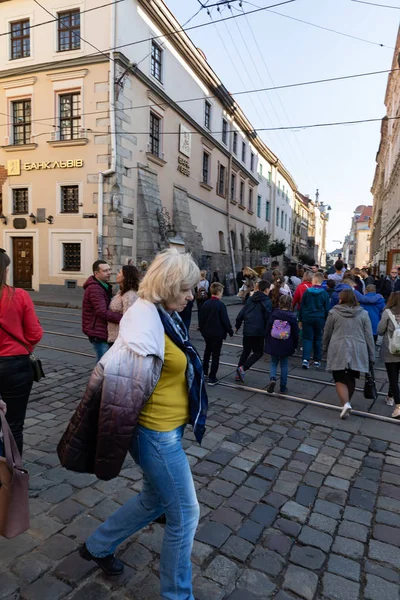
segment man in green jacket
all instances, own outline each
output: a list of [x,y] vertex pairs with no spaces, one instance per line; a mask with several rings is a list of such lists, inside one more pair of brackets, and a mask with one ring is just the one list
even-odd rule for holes
[[300,307],[299,316],[299,321],[302,327],[303,347],[303,355],[302,368],[309,369],[312,349],[313,351],[313,359],[315,367],[319,367],[322,355],[322,333],[330,308],[330,299],[328,294],[322,286],[324,278],[323,274],[319,273],[315,273],[312,280],[312,287],[307,290],[303,295]]

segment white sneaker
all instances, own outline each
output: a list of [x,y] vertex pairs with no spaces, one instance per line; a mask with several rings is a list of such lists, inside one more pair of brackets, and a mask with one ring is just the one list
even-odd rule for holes
[[394,406],[394,398],[389,396],[387,396],[385,400],[385,404],[388,406]]
[[352,410],[351,404],[348,401],[344,406],[340,414],[340,418],[343,419],[345,419],[350,411]]

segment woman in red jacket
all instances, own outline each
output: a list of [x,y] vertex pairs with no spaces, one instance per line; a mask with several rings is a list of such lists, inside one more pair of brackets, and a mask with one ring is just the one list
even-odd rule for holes
[[[35,312],[33,302],[25,290],[11,287],[5,284],[10,263],[10,259],[3,249],[0,249],[0,395],[7,408],[6,416],[20,453],[22,453],[23,443],[23,429],[26,410],[29,397],[33,382],[33,374],[29,354],[42,337],[43,331]],[[15,338],[22,342],[17,342]]]
[[305,271],[303,277],[302,283],[298,285],[294,294],[293,299],[293,310],[299,309],[301,304],[302,297],[306,290],[312,286],[312,277],[313,273],[310,271]]

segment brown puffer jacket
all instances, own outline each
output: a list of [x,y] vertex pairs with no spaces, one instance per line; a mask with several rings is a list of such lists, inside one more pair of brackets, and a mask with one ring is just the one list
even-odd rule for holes
[[154,305],[139,299],[127,312],[121,321],[120,334],[116,342],[96,366],[92,374],[83,399],[71,420],[58,446],[57,450],[62,466],[76,472],[94,473],[99,479],[108,480],[118,476],[132,441],[132,435],[142,408],[152,393],[160,377],[164,358],[164,330]]

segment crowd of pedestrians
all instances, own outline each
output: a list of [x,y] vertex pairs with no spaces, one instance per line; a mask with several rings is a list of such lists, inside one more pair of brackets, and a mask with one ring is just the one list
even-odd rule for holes
[[[82,328],[96,352],[97,361],[84,396],[58,446],[58,455],[63,466],[76,472],[93,473],[103,480],[112,479],[120,473],[128,452],[143,471],[143,489],[112,514],[79,549],[82,559],[95,562],[108,575],[121,575],[125,565],[114,556],[118,546],[133,534],[160,517],[166,520],[160,563],[161,596],[167,600],[193,599],[191,562],[190,558],[199,516],[199,506],[190,467],[181,442],[185,428],[189,423],[199,444],[204,436],[208,402],[205,383],[216,386],[221,350],[225,339],[243,330],[243,347],[234,379],[245,384],[247,371],[266,353],[271,357],[267,393],[275,393],[280,368],[279,392],[288,394],[288,359],[301,347],[303,369],[320,368],[323,354],[327,355],[327,367],[332,373],[341,407],[340,418],[346,418],[350,412],[357,379],[362,373],[371,375],[379,341],[389,381],[387,404],[393,407],[393,418],[400,419],[400,270],[392,269],[388,277],[376,280],[364,269],[347,270],[342,261],[337,261],[331,274],[325,273],[315,264],[310,269],[291,264],[284,274],[276,261],[261,274],[247,266],[237,274],[238,294],[243,303],[233,328],[222,298],[224,290],[216,270],[209,283],[206,270],[201,272],[190,255],[170,249],[158,254],[150,265],[143,261],[138,269],[132,264],[124,265],[115,278],[120,290],[113,296],[110,265],[102,259],[93,263],[93,272],[84,285]],[[23,427],[26,409],[33,380],[32,351],[43,335],[30,295],[5,284],[11,260],[0,248],[0,409],[5,411],[20,453],[23,449]],[[203,361],[191,343],[189,332],[193,301],[197,302],[199,329],[205,341]]]

